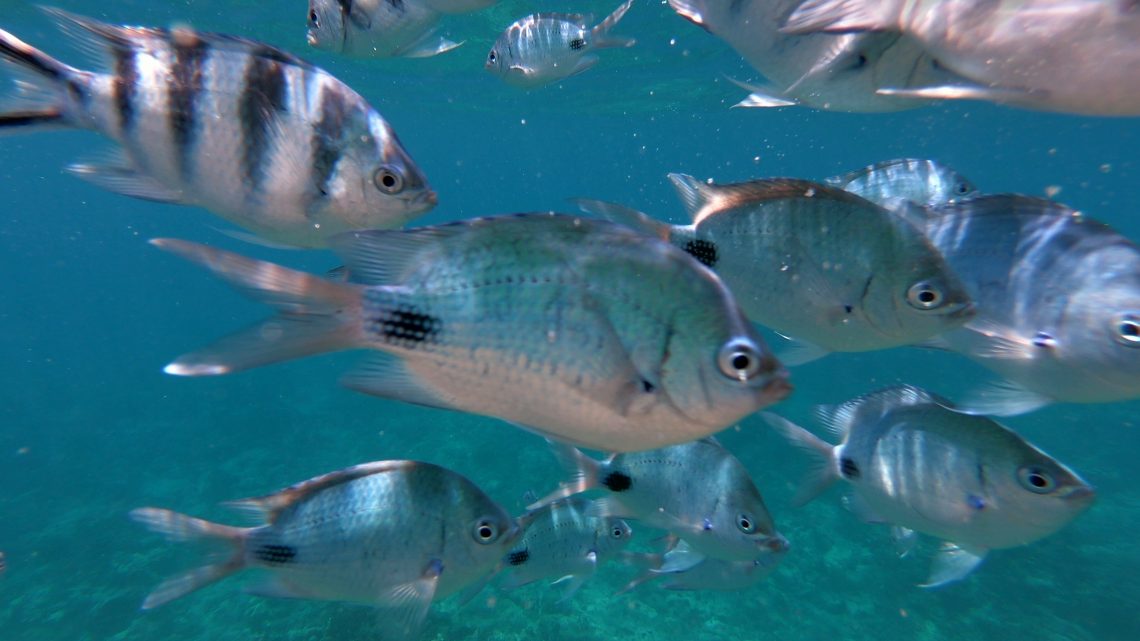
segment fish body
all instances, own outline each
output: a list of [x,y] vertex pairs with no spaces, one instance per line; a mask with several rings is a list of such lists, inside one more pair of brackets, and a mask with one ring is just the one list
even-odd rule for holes
[[799,104],[817,109],[856,112],[885,112],[915,108],[928,103],[921,100],[878,94],[879,88],[923,86],[952,82],[956,76],[943,68],[913,40],[890,33],[788,35],[780,30],[788,16],[799,4],[799,0],[669,0],[669,4],[678,14],[723,40],[767,79],[768,86],[748,88],[757,91],[740,105],[769,107]]
[[162,240],[155,244],[200,264],[281,311],[280,316],[170,364],[167,373],[211,376],[314,353],[360,348],[386,352],[346,378],[345,384],[360,391],[419,404],[494,416],[568,442],[623,451],[644,449],[712,434],[790,392],[785,373],[717,277],[678,249],[612,223],[563,215],[535,214],[499,217],[393,232],[359,232],[339,237],[333,244],[346,263],[351,282],[335,282],[184,241]]
[[894,200],[900,198],[922,206],[932,207],[979,196],[980,192],[972,182],[951,168],[936,161],[921,159],[896,159],[877,163],[839,176],[824,179],[824,183],[856,194],[879,205],[890,207]]
[[853,491],[851,507],[867,521],[887,523],[933,536],[947,542],[926,585],[933,586],[964,578],[984,557],[988,550],[1025,545],[1058,531],[1087,509],[1094,501],[1095,491],[1078,475],[1007,428],[985,417],[959,413],[945,400],[912,386],[898,386],[874,392],[834,407],[819,407],[819,418],[843,438],[839,445],[830,445],[784,419],[770,415],[765,417],[791,441],[821,460],[817,473],[802,486],[795,502],[804,504],[838,479],[847,482]]
[[1140,115],[1140,14],[1131,0],[807,0],[788,17],[786,30],[792,33],[893,31],[917,41],[944,65],[973,82],[967,85],[917,87],[922,97],[987,99],[1035,109],[1097,115]]
[[683,249],[714,270],[733,291],[746,314],[752,321],[819,348],[820,353],[866,351],[916,343],[964,323],[972,315],[972,306],[964,288],[919,229],[884,208],[848,192],[817,183],[793,179],[771,179],[715,186],[681,174],[669,175],[693,221],[690,225],[666,225],[632,210],[591,201],[578,201],[587,209],[658,236]]
[[270,580],[254,591],[263,595],[365,603],[396,611],[393,628],[406,623],[408,633],[417,628],[431,602],[474,584],[489,575],[520,534],[520,527],[502,508],[462,475],[432,464],[410,461],[382,461],[359,465],[311,479],[265,497],[235,502],[233,506],[261,514],[264,525],[245,528],[221,525],[155,507],[132,510],[132,518],[173,540],[209,538],[227,541],[233,551],[228,559],[167,580],[145,599],[144,608],[154,608],[243,569],[256,568],[269,572]]
[[601,48],[634,46],[635,40],[610,36],[609,32],[630,8],[633,0],[627,0],[602,22],[592,28],[588,25],[586,16],[577,14],[542,13],[530,15],[513,23],[499,36],[486,59],[485,68],[510,84],[522,87],[536,87],[586,71],[598,62],[598,57],[591,52]]
[[119,143],[120,151],[104,162],[75,164],[69,169],[81,178],[113,191],[152,200],[201,206],[269,241],[303,247],[323,247],[330,235],[354,229],[397,227],[434,206],[437,198],[387,122],[358,94],[326,72],[268,45],[224,35],[197,32],[186,28],[160,29],[112,26],[52,9],[48,10],[72,36],[111,58],[111,69],[105,73],[73,69],[0,30],[0,57],[24,80],[12,110],[0,113],[0,132],[39,127],[71,127],[94,130]]
[[778,566],[787,550],[774,550],[750,560],[733,561],[711,558],[705,558],[695,565],[681,570],[670,570],[673,555],[689,553],[687,541],[678,540],[670,550],[663,554],[622,552],[629,565],[644,567],[643,573],[633,579],[623,588],[623,592],[652,581],[661,589],[677,591],[738,591],[752,587],[772,573]]
[[926,233],[968,288],[979,313],[967,325],[941,336],[942,346],[964,354],[1010,381],[980,391],[961,405],[975,412],[1004,415],[1021,413],[1052,402],[1098,403],[1140,398],[1140,248],[1109,227],[1053,201],[1021,196],[989,196],[924,210]]
[[760,556],[786,550],[789,544],[778,532],[760,493],[745,467],[726,449],[713,439],[708,438],[668,447],[645,451],[615,454],[602,461],[591,459],[575,448],[552,443],[553,450],[572,479],[538,503],[593,490],[605,491],[605,496],[594,502],[594,513],[635,519],[651,527],[665,529],[687,543],[680,553],[675,550],[669,566],[670,571],[686,570],[708,557],[729,560],[753,560]]
[[514,588],[545,579],[554,579],[568,584],[562,600],[570,598],[586,580],[592,577],[600,564],[614,557],[627,546],[632,536],[632,530],[624,520],[615,517],[590,515],[590,501],[579,497],[572,497],[539,508],[519,518],[525,531],[504,558],[505,579],[502,583],[503,587]]
[[310,46],[350,56],[371,58],[386,57],[428,57],[449,51],[461,45],[436,34],[436,30],[441,14],[423,0],[309,0],[307,39]]

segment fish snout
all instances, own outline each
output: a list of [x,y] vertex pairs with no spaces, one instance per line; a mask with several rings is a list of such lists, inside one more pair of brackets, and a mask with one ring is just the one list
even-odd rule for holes
[[794,388],[789,379],[787,370],[782,367],[780,367],[770,375],[767,382],[762,386],[761,395],[766,405],[775,403],[785,398],[791,393]]
[[1096,489],[1089,485],[1075,485],[1066,490],[1061,496],[1066,500],[1090,504],[1096,499]]
[[786,553],[790,548],[790,542],[782,535],[777,533],[772,536],[762,539],[759,544],[763,551],[771,553],[780,554]]

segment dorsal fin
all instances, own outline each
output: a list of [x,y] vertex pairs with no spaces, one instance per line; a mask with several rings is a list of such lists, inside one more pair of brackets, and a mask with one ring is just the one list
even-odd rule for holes
[[695,226],[709,217],[722,211],[753,203],[801,198],[826,199],[869,208],[879,208],[875,204],[855,194],[813,181],[789,178],[776,178],[721,185],[706,183],[686,174],[672,173],[667,176],[673,183]]
[[241,510],[259,513],[267,523],[273,523],[282,511],[291,506],[308,499],[317,493],[342,484],[375,474],[405,470],[409,470],[418,465],[425,465],[414,461],[394,460],[370,462],[332,472],[295,484],[270,495],[227,502],[226,505]]

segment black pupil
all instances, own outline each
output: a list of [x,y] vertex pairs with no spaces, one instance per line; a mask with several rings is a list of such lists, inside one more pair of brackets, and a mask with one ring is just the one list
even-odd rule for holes
[[741,527],[746,530],[750,529],[751,525],[750,521],[746,518],[742,518],[740,522]]
[[746,370],[749,366],[751,361],[747,354],[737,353],[733,355],[731,362],[733,368],[739,370]]
[[479,528],[478,533],[481,538],[486,539],[490,539],[493,533],[492,530],[489,526],[484,525]]
[[1140,325],[1133,321],[1124,321],[1119,328],[1122,335],[1130,337],[1140,337]]
[[395,186],[396,182],[395,175],[388,173],[384,173],[381,178],[381,184],[386,187],[391,188]]
[[617,537],[621,536],[621,530],[617,528],[616,527],[613,531],[613,536]]
[[965,183],[960,183],[957,187],[957,191],[959,194],[963,194],[967,193],[968,189],[967,185],[963,184]]
[[309,19],[315,26],[317,23],[318,19],[317,14],[315,10],[311,10],[309,14]]
[[1029,476],[1029,480],[1032,485],[1037,488],[1043,488],[1048,485],[1048,481],[1044,476],[1040,474],[1034,473]]
[[494,62],[496,58],[496,54],[493,52],[491,52],[489,58],[491,62]]
[[933,302],[936,298],[935,293],[930,290],[924,290],[919,293],[918,298],[920,302],[929,304]]

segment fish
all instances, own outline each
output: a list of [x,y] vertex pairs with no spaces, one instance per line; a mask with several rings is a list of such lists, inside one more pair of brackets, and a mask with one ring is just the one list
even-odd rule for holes
[[1107,403],[1140,398],[1140,248],[1110,227],[1055,201],[1019,195],[993,195],[931,208],[912,207],[906,216],[924,222],[924,232],[963,281],[976,303],[977,313],[971,321],[928,342],[927,346],[960,353],[996,373],[999,378],[968,391],[958,404],[965,411],[1002,416],[1025,413],[1053,403]]
[[0,57],[15,75],[19,92],[0,114],[0,133],[14,133],[49,128],[76,128],[97,131],[120,145],[102,159],[70,165],[70,173],[113,192],[153,201],[200,206],[270,242],[294,247],[325,247],[329,236],[354,229],[399,227],[433,207],[438,199],[390,126],[359,94],[326,72],[283,51],[255,41],[180,27],[165,29],[114,26],[51,8],[45,9],[74,42],[109,59],[109,71],[85,71],[66,65],[0,29]]
[[716,276],[679,249],[612,223],[553,213],[500,216],[409,230],[353,232],[334,239],[333,246],[347,266],[348,282],[337,282],[186,241],[158,238],[153,244],[203,266],[251,296],[279,310],[279,315],[197,352],[180,357],[164,369],[169,375],[218,375],[312,354],[351,349],[368,349],[381,352],[341,381],[357,391],[423,405],[496,417],[547,436],[590,447],[624,451],[646,449],[709,435],[788,395],[787,373],[737,306],[731,293]]
[[787,18],[782,30],[789,34],[893,32],[915,40],[941,64],[965,78],[967,82],[892,87],[885,84],[881,91],[890,95],[923,99],[962,99],[985,100],[1032,109],[1090,115],[1117,116],[1140,116],[1140,15],[1133,0],[997,0],[988,2],[933,0],[805,0]]
[[436,33],[441,14],[423,0],[309,0],[307,31],[307,42],[312,47],[349,56],[369,58],[394,57],[420,58],[433,56],[453,50],[462,44],[447,39]]
[[518,518],[524,529],[523,534],[503,559],[505,579],[499,584],[506,589],[512,589],[544,579],[555,579],[554,584],[567,583],[561,602],[572,597],[585,582],[594,575],[599,565],[616,555],[628,545],[632,536],[632,528],[624,520],[605,516],[591,516],[588,512],[591,501],[578,497],[573,497],[543,506]]
[[960,82],[961,78],[949,71],[912,39],[889,33],[788,35],[780,29],[801,0],[668,0],[669,6],[679,15],[724,41],[767,79],[763,85],[742,84],[751,94],[736,105],[742,107],[778,107],[798,105],[815,109],[848,112],[889,112],[917,108],[934,101],[880,94],[879,89],[886,87],[909,87]]
[[627,0],[607,18],[592,28],[588,27],[587,16],[577,14],[540,13],[529,15],[511,24],[496,40],[485,61],[485,69],[514,86],[532,88],[584,72],[597,64],[599,58],[591,52],[601,48],[633,47],[636,39],[612,36],[609,32],[631,7],[633,0]]
[[773,572],[787,552],[787,548],[770,551],[751,560],[733,561],[711,558],[706,558],[695,565],[679,571],[662,570],[675,565],[670,557],[676,555],[684,557],[692,553],[688,542],[670,536],[670,549],[663,554],[643,553],[623,551],[622,556],[626,564],[642,568],[643,572],[625,585],[618,593],[624,593],[649,582],[655,582],[660,589],[676,591],[737,591],[751,588]]
[[982,195],[974,183],[950,167],[933,160],[905,158],[879,162],[845,174],[824,179],[824,183],[856,194],[879,205],[890,207],[896,199],[901,198],[925,207],[933,207],[973,198]]
[[232,502],[230,506],[258,515],[265,523],[250,528],[223,525],[160,508],[146,507],[132,510],[129,517],[172,541],[213,540],[229,544],[229,557],[166,580],[145,598],[142,609],[156,608],[242,570],[258,568],[270,575],[269,580],[250,591],[262,596],[355,602],[377,606],[393,616],[383,618],[386,634],[395,638],[409,638],[418,630],[432,602],[479,584],[495,571],[503,555],[521,534],[521,528],[500,505],[462,475],[431,463],[396,460],[365,463],[309,479],[267,496]]
[[759,491],[748,472],[736,457],[712,437],[646,451],[613,454],[601,461],[590,458],[574,447],[551,441],[550,448],[570,477],[557,489],[529,507],[536,508],[546,503],[592,490],[605,492],[604,496],[594,501],[587,513],[638,520],[648,526],[666,530],[688,543],[682,551],[674,550],[669,564],[659,570],[669,572],[686,570],[709,558],[737,561],[752,560],[764,554],[784,551],[788,546],[787,540],[779,533]]
[[733,292],[749,319],[797,341],[780,358],[789,365],[801,364],[833,352],[869,351],[918,343],[966,322],[973,315],[972,303],[963,286],[919,228],[886,209],[849,192],[813,182],[795,179],[768,179],[725,185],[707,184],[683,173],[669,175],[693,222],[689,225],[669,225],[634,210],[598,201],[576,200],[581,209],[627,225],[680,247],[714,270]]
[[834,446],[780,416],[766,412],[761,416],[790,442],[806,451],[818,464],[801,485],[792,503],[802,506],[840,479],[851,486],[849,507],[865,521],[884,523],[933,536],[944,542],[933,563],[932,572],[922,587],[935,587],[963,579],[979,565],[990,550],[1026,545],[1059,531],[1090,507],[1095,500],[1095,490],[1073,471],[992,418],[957,412],[949,401],[914,386],[900,385],[879,390],[835,406],[818,406],[817,418],[843,440]]

